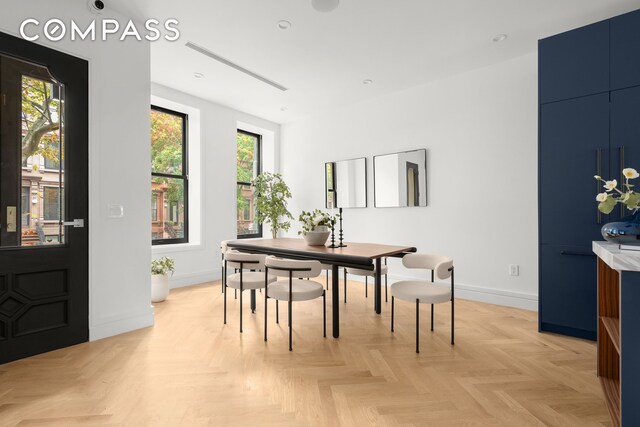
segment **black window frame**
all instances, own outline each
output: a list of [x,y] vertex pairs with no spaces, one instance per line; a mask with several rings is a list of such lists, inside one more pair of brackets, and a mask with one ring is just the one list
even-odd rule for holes
[[[256,176],[262,174],[262,135],[241,129],[237,129],[237,134],[242,134],[256,138],[257,142],[256,147],[256,152],[253,159],[257,159],[257,167]],[[239,235],[237,228],[237,218],[236,221],[236,235],[237,239],[259,238],[263,237],[263,227],[262,223],[257,223],[258,229],[257,233]],[[240,185],[251,186],[251,182],[237,181],[236,186],[236,193]],[[236,162],[237,160],[237,138],[236,140]],[[236,217],[237,215],[237,208],[236,210]],[[254,207],[255,210],[255,204]]]
[[[151,104],[151,111],[155,111],[180,117],[182,118],[182,133],[183,137],[182,142],[182,166],[180,175],[155,172],[151,171],[151,180],[155,177],[174,179],[180,179],[183,183],[184,207],[184,235],[180,238],[153,239],[153,234],[151,240],[152,245],[157,245],[180,244],[189,243],[189,190],[188,159],[188,143],[189,139],[188,132],[188,114],[158,106]],[[158,211],[164,207],[158,205]],[[166,220],[164,217],[163,228]]]

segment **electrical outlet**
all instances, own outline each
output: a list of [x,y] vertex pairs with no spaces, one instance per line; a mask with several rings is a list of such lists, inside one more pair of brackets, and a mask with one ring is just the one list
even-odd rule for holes
[[512,276],[519,276],[519,265],[514,264],[510,264],[509,267],[509,275]]

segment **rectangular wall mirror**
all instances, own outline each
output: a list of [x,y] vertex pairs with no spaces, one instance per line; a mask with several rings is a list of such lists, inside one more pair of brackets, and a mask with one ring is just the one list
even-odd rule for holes
[[325,164],[325,203],[326,208],[361,208],[367,206],[367,192],[366,179],[367,175],[366,166],[366,158],[353,159],[333,162],[329,162]]
[[402,152],[385,155],[374,156],[374,207],[415,207],[427,205],[426,148],[412,151]]

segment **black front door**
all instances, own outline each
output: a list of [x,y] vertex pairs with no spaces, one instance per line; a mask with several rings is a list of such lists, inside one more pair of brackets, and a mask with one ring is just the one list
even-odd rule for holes
[[0,363],[87,341],[88,337],[88,66],[86,61],[4,34],[0,33]]

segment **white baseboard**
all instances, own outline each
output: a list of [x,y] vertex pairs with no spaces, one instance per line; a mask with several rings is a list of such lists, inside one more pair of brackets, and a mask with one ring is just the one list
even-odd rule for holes
[[[456,298],[464,299],[505,306],[524,309],[534,311],[538,310],[538,295],[491,288],[465,284],[456,282],[455,287],[455,292]],[[388,275],[388,284],[402,280],[421,280],[417,278],[405,276]],[[348,275],[348,281],[358,281],[364,283],[365,279],[363,276]],[[369,283],[373,284],[373,278],[369,278]],[[340,279],[344,278],[341,273]]]
[[171,289],[184,287],[213,281],[220,280],[222,275],[221,268],[214,269],[200,272],[188,273],[183,274],[175,275],[170,279],[170,285]]
[[125,317],[100,324],[90,326],[89,335],[89,340],[93,341],[132,331],[143,328],[153,326],[154,322],[153,308],[150,305],[148,312]]

